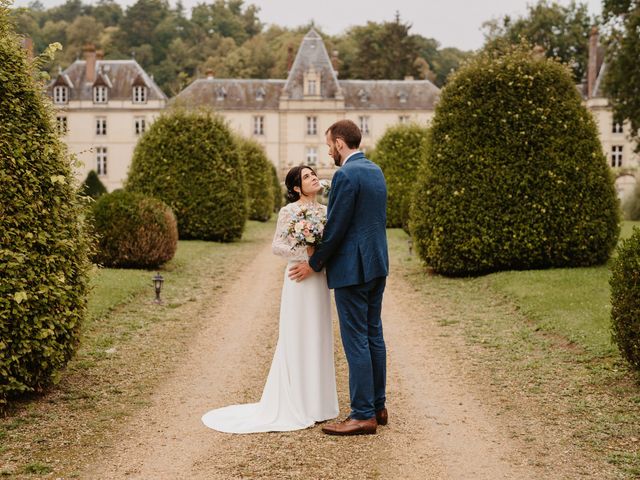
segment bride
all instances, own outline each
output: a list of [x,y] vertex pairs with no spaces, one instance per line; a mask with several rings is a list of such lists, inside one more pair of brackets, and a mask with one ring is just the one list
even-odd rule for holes
[[276,431],[289,431],[311,427],[314,423],[337,417],[339,413],[334,370],[333,341],[330,307],[330,296],[324,271],[320,273],[315,273],[304,281],[298,283],[288,278],[288,266],[301,261],[306,261],[313,252],[313,247],[292,247],[285,235],[291,219],[303,207],[319,210],[326,217],[326,207],[316,202],[316,196],[322,188],[315,171],[306,165],[291,168],[286,177],[287,196],[291,202],[280,210],[273,242],[273,253],[288,259],[288,264],[283,275],[284,281],[281,299],[278,340],[271,368],[259,403],[228,406],[210,411],[203,415],[202,420],[207,427],[223,432],[234,433],[246,433]]

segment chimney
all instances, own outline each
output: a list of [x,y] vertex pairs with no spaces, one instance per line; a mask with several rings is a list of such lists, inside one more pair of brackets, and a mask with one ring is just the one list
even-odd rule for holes
[[594,91],[597,78],[597,57],[598,41],[599,35],[597,26],[593,26],[590,33],[589,44],[587,74],[587,98],[592,98]]
[[414,76],[410,75],[405,75],[404,77],[404,81],[412,81],[414,80]]
[[33,42],[31,38],[26,36],[24,37],[23,37],[21,42],[22,46],[27,52],[28,59],[31,60],[33,59]]
[[96,60],[104,60],[104,51],[102,50],[96,50]]
[[90,83],[94,83],[96,78],[96,50],[94,45],[88,44],[83,49],[84,57],[86,62],[86,66],[85,81]]
[[205,72],[207,80],[213,80],[214,78],[214,70],[210,68],[207,68]]
[[287,72],[291,71],[292,66],[294,61],[294,50],[291,44],[288,48],[287,65]]

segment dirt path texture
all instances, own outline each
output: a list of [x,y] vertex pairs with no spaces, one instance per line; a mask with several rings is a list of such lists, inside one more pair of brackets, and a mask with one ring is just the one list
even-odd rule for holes
[[[443,325],[442,318],[461,308],[445,297],[429,302],[404,277],[400,268],[393,268],[385,294],[383,318],[388,351],[388,406],[391,421],[374,436],[332,437],[323,435],[319,425],[298,432],[230,435],[205,428],[199,419],[205,411],[226,405],[259,401],[277,340],[280,295],[285,263],[271,253],[266,243],[213,303],[204,298],[185,307],[184,314],[199,318],[203,326],[177,369],[158,386],[148,406],[113,432],[117,441],[104,448],[99,459],[87,467],[80,477],[94,479],[199,479],[270,478],[367,479],[371,478],[442,479],[497,479],[578,478],[582,476],[562,455],[540,461],[540,452],[530,446],[501,414],[490,392],[465,372],[464,341]],[[335,333],[336,366],[341,414],[348,414],[348,374],[337,329]]]

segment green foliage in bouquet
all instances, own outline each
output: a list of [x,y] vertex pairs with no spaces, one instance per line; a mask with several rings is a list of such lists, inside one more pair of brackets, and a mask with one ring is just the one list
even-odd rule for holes
[[272,174],[272,164],[267,157],[262,146],[255,141],[238,136],[236,138],[239,148],[239,152],[245,171],[246,184],[248,192],[249,208],[249,219],[264,222],[268,221],[274,209],[274,196]]
[[232,134],[222,118],[207,110],[189,111],[174,109],[163,114],[155,121],[136,146],[126,186],[128,190],[137,191],[162,200],[170,206],[177,217],[180,239],[196,239],[228,242],[237,240],[241,237],[247,218],[247,193],[242,162]]
[[616,243],[619,231],[619,206],[612,179],[592,116],[583,105],[567,68],[553,60],[534,55],[524,46],[519,46],[499,57],[481,54],[454,75],[442,92],[430,132],[425,165],[420,172],[412,208],[410,228],[423,261],[437,272],[449,275],[471,275],[500,270],[587,266],[606,262]]
[[100,180],[97,174],[93,169],[88,174],[83,184],[82,189],[83,194],[92,198],[95,199],[108,192],[106,188]]
[[387,227],[392,228],[401,227],[408,231],[408,226],[410,206],[419,168],[424,159],[428,131],[426,127],[415,124],[401,124],[389,128],[377,143],[373,159],[382,169],[386,179],[388,191],[387,208]]
[[0,2],[0,411],[5,409],[10,399],[24,392],[38,392],[57,379],[61,370],[74,354],[79,340],[80,329],[86,314],[90,241],[81,220],[84,209],[75,185],[69,156],[58,138],[49,105],[43,94],[43,86],[33,78],[38,74],[36,66],[27,60],[26,54],[8,23],[6,2]]
[[612,338],[619,348],[622,355],[631,365],[635,370],[640,370],[640,229],[635,228],[631,237],[623,241],[618,248],[617,255],[612,266],[612,275],[610,279],[611,297]]
[[108,267],[123,268],[154,268],[172,259],[177,249],[178,233],[176,218],[171,209],[164,202],[137,192],[118,190],[110,194],[103,195],[94,203],[91,215],[95,231],[98,237],[98,246],[95,259],[97,263]]

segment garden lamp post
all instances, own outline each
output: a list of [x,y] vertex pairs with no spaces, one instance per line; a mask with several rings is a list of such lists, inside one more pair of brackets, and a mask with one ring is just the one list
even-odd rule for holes
[[158,273],[153,277],[153,282],[155,289],[156,297],[154,302],[158,304],[162,303],[160,296],[164,280],[162,276]]

